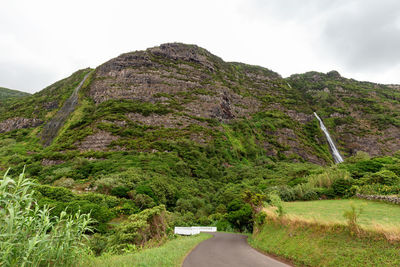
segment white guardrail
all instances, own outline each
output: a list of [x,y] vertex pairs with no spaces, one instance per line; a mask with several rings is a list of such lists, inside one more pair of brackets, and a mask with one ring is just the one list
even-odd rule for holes
[[195,235],[200,233],[201,232],[217,232],[217,227],[209,227],[198,226],[194,227],[176,227],[174,228],[174,232],[175,234],[184,235]]

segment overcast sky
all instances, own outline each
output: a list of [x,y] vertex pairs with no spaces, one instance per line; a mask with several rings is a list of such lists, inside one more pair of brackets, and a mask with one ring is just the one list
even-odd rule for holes
[[324,72],[337,69],[344,77],[383,83],[400,83],[400,1],[396,0],[207,0],[192,1],[188,0],[92,0],[0,0],[0,86],[31,92],[36,92],[79,69],[96,66],[122,53],[144,49],[168,42],[181,42],[200,45],[226,61],[235,61],[258,65],[274,70],[284,76],[314,70]]

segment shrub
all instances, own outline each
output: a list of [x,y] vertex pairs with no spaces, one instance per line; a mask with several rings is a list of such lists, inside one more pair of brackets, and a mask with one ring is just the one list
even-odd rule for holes
[[352,185],[352,184],[351,180],[342,179],[338,179],[332,184],[332,188],[334,192],[337,196],[345,196],[349,194],[350,193],[350,189]]
[[312,200],[318,200],[319,198],[319,197],[316,191],[312,190],[309,190],[304,193],[302,201],[303,200],[309,201]]
[[79,211],[83,214],[91,214],[91,216],[95,221],[93,224],[96,230],[103,233],[107,231],[107,227],[106,223],[116,216],[108,208],[108,207],[104,205],[100,205],[86,201],[78,200],[79,201],[74,201],[66,203],[67,207],[66,212],[73,214],[74,213]]
[[278,215],[279,216],[283,216],[285,212],[283,206],[282,201],[279,196],[279,195],[273,192],[269,194],[269,197],[271,205],[277,208],[276,211],[276,212]]
[[57,187],[61,187],[72,188],[75,182],[72,178],[68,178],[64,177],[59,179],[55,181],[54,181],[53,185]]
[[97,189],[98,191],[102,193],[109,194],[114,187],[123,186],[122,182],[118,179],[111,177],[103,177],[96,181],[95,181],[94,185]]
[[317,193],[319,198],[324,199],[331,199],[336,197],[334,190],[331,188],[315,188],[315,192]]
[[111,237],[110,243],[111,245],[111,250],[114,252],[119,253],[131,245],[142,245],[153,238],[158,240],[165,237],[168,224],[167,219],[167,213],[164,205],[160,205],[150,209],[147,209],[137,214],[131,215],[127,221],[122,223],[116,227],[114,233]]
[[135,190],[131,190],[133,191],[128,192],[129,198],[131,198],[139,209],[143,210],[144,209],[151,208],[157,205],[155,204],[154,200],[149,196],[144,194],[136,194]]
[[233,231],[232,225],[226,220],[221,220],[217,222],[216,226],[218,231]]
[[119,187],[115,187],[110,191],[111,195],[122,198],[128,198],[128,193],[130,190],[130,189],[124,186],[117,186]]
[[282,186],[282,187],[277,188],[277,191],[280,197],[283,201],[294,201],[296,200],[296,196],[293,189],[286,186]]
[[54,187],[46,185],[38,185],[37,187],[36,185],[36,190],[42,194],[44,196],[57,201],[67,202],[75,200],[75,196],[69,189],[62,187]]
[[400,178],[393,172],[389,170],[382,170],[378,172],[370,175],[369,175],[368,179],[368,183],[377,183],[390,186],[394,185],[399,184],[400,180]]
[[76,266],[77,261],[86,253],[83,242],[86,232],[91,231],[91,227],[89,226],[92,222],[90,215],[83,215],[78,212],[73,215],[69,215],[64,211],[57,217],[52,218],[48,207],[39,208],[34,199],[33,182],[25,178],[23,173],[15,181],[8,177],[6,173],[0,183],[0,202],[2,207],[0,210],[0,264],[6,266]]
[[347,219],[349,229],[352,234],[359,234],[361,229],[357,222],[357,220],[359,216],[362,212],[362,208],[360,207],[357,211],[357,208],[353,205],[351,205],[351,209],[344,212],[343,216]]
[[230,211],[227,215],[227,218],[230,223],[237,229],[241,231],[250,231],[251,233],[253,226],[253,218],[252,209],[250,205],[246,203],[244,203],[238,208],[240,209]]

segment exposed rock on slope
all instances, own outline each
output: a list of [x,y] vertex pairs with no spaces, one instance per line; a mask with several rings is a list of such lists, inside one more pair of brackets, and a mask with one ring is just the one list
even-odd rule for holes
[[29,128],[38,126],[42,124],[43,123],[41,120],[37,119],[21,118],[17,117],[15,118],[11,118],[6,120],[2,122],[0,122],[0,133],[3,133],[19,129]]

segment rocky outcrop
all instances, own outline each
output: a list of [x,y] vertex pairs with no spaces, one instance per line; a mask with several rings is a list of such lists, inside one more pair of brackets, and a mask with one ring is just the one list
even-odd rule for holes
[[23,118],[17,117],[15,118],[11,118],[6,120],[2,122],[0,122],[0,133],[3,133],[15,130],[20,129],[35,127],[39,126],[43,123],[41,120],[33,118]]
[[170,128],[176,128],[181,129],[185,128],[191,124],[195,124],[200,125],[204,127],[208,127],[208,124],[188,117],[183,116],[179,116],[171,113],[166,115],[152,114],[145,116],[139,113],[130,113],[126,116],[132,121],[141,124],[145,125],[161,127]]
[[393,196],[379,195],[370,195],[356,194],[356,197],[359,198],[370,200],[377,200],[391,203],[395,204],[399,204],[400,206],[400,197]]
[[[226,67],[226,76],[230,70],[222,60],[200,47],[173,43],[175,44],[166,44],[143,51],[139,51],[122,55],[103,64],[96,71],[95,78],[91,86],[90,95],[97,105],[111,99],[123,99],[136,100],[153,103],[169,104],[171,100],[183,107],[186,114],[204,118],[214,118],[225,122],[235,118],[245,117],[256,111],[261,102],[251,96],[245,96],[236,90],[231,90],[241,85],[231,77],[221,77],[221,80],[215,78],[215,69],[221,70]],[[274,73],[264,74],[253,73],[252,77],[249,70],[244,72],[249,74],[246,81],[258,85],[253,91],[263,94],[272,86],[268,82],[279,77]]]
[[66,162],[63,160],[57,160],[47,159],[43,159],[41,163],[44,166],[51,166],[58,165]]
[[118,139],[118,137],[114,136],[109,133],[105,131],[100,131],[92,135],[88,136],[79,144],[78,143],[79,150],[83,151],[87,151],[91,150],[95,151],[106,150],[111,143],[113,141]]

